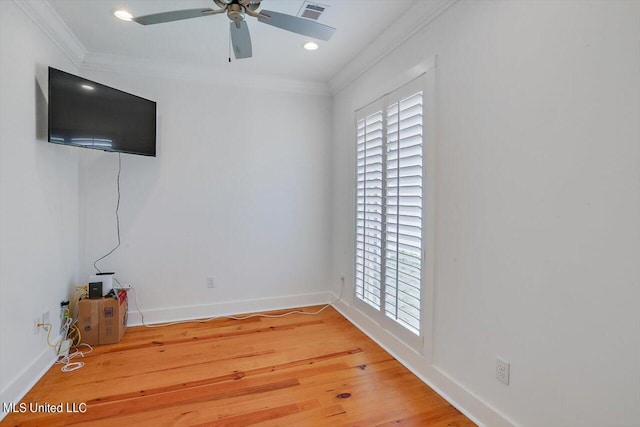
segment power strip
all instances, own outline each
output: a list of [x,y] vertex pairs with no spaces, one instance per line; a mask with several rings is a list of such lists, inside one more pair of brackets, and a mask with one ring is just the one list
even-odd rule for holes
[[66,357],[69,355],[69,351],[71,346],[71,341],[70,339],[66,339],[61,341],[57,349],[57,353],[58,357]]
[[120,284],[117,286],[113,286],[114,289],[121,290],[125,290],[127,291],[132,289],[132,285],[128,284]]

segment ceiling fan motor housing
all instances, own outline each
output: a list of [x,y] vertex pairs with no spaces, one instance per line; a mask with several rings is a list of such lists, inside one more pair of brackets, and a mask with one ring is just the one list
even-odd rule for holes
[[236,26],[240,26],[239,25],[244,19],[244,9],[241,5],[237,4],[232,4],[228,6],[227,11],[228,18],[235,22]]
[[214,0],[215,3],[221,8],[225,9],[230,7],[234,5],[239,5],[246,9],[249,9],[250,11],[254,11],[258,9],[262,0]]
[[260,7],[260,4],[262,0],[240,0],[239,3],[246,7],[246,8],[251,10],[254,11]]

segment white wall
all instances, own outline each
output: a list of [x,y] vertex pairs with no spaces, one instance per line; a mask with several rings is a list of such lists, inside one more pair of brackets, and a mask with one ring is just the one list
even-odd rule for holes
[[[46,344],[44,333],[34,335],[34,320],[48,310],[56,331],[59,327],[60,301],[67,299],[69,287],[78,280],[78,172],[79,158],[76,150],[47,143],[46,117],[47,113],[46,98],[48,65],[74,72],[74,66],[13,2],[0,1],[0,402],[9,402],[22,396],[56,356]],[[36,84],[36,78],[42,85],[42,89]]]
[[[437,55],[436,98],[435,310],[432,350],[433,364],[411,352],[346,303],[341,309],[424,377],[486,425],[513,424],[527,426],[640,426],[640,292],[640,3],[636,1],[460,1],[337,94],[334,101],[334,142],[333,279],[344,275],[353,284],[354,110],[409,78],[413,67]],[[511,362],[511,382],[508,388],[495,379],[496,355]]]
[[[97,264],[102,271],[115,271],[120,281],[133,284],[146,321],[168,320],[324,302],[329,298],[327,291],[330,268],[331,210],[331,97],[261,89],[249,89],[225,84],[110,72],[82,71],[85,76],[156,101],[158,109],[158,154],[156,158],[122,155],[120,218],[122,245],[114,254]],[[93,273],[93,262],[116,245],[115,221],[117,154],[86,150],[82,153],[81,168],[82,234],[81,276],[84,281]],[[216,289],[207,289],[207,276],[215,277]],[[133,323],[140,319],[132,312]]]

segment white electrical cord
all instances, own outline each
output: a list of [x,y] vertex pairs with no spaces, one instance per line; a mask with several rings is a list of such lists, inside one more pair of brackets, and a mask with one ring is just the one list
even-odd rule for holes
[[[65,365],[60,369],[64,372],[71,372],[81,368],[84,366],[84,362],[71,362],[71,360],[77,357],[83,357],[87,354],[91,353],[94,349],[88,344],[82,343],[75,347],[76,351],[66,356],[60,358],[54,363]],[[86,346],[89,350],[84,352],[79,350],[79,346]]]
[[148,328],[156,328],[180,324],[191,323],[204,323],[218,319],[244,320],[257,317],[260,318],[280,318],[295,314],[306,315],[317,315],[326,309],[330,306],[339,302],[342,298],[344,290],[344,279],[341,279],[342,283],[340,295],[336,300],[323,306],[315,312],[310,312],[295,310],[280,314],[270,315],[272,314],[257,313],[244,316],[233,316],[227,315],[196,319],[159,323],[150,325],[145,323],[143,314],[139,307],[137,300],[137,293],[133,287],[128,288],[134,291],[134,303],[137,311],[141,318],[142,325]]

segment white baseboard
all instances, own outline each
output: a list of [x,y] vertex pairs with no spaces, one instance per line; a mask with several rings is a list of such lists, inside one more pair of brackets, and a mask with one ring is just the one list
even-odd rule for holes
[[[251,313],[323,304],[329,304],[334,296],[329,292],[318,292],[314,293],[292,295],[281,297],[274,297],[248,300],[230,301],[211,304],[175,307],[145,310],[141,310],[144,317],[145,324],[151,324],[187,320],[200,319],[245,313]],[[128,326],[137,326],[142,325],[142,319],[136,307],[135,300],[136,296],[130,290],[129,295]]]
[[0,391],[0,421],[7,415],[3,407],[2,403],[18,403],[27,393],[42,377],[53,365],[57,359],[55,351],[51,348],[47,346],[18,376],[16,379]]
[[514,427],[515,424],[485,403],[477,396],[455,381],[436,367],[425,362],[422,356],[412,350],[371,319],[346,302],[342,300],[332,305],[359,329],[383,348],[426,384],[471,420],[480,426],[501,427]]

